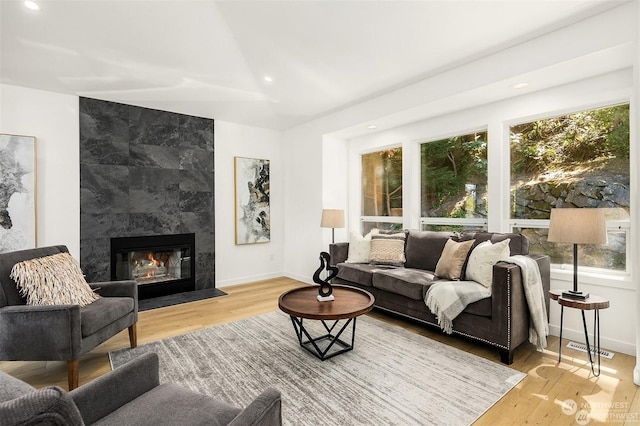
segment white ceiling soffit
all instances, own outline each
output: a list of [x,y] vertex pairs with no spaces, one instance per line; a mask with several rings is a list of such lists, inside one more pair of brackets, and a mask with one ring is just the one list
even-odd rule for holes
[[[265,127],[285,129],[411,83],[445,69],[462,64],[615,6],[624,2],[601,0],[530,0],[474,1],[452,0],[396,1],[203,1],[39,0],[42,8],[38,13],[26,9],[21,1],[3,0],[0,4],[0,81],[4,83],[96,98]],[[270,83],[263,80],[266,74],[274,79]]]

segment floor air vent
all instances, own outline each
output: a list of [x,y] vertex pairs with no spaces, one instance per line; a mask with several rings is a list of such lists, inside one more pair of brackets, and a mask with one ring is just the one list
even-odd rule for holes
[[[578,343],[572,342],[572,341],[567,344],[567,347],[573,349],[587,353],[587,349],[586,345]],[[604,350],[600,349],[602,350],[599,351],[601,356],[608,359],[612,359],[614,355],[614,353]],[[596,350],[592,347],[591,346],[591,351],[595,354]]]

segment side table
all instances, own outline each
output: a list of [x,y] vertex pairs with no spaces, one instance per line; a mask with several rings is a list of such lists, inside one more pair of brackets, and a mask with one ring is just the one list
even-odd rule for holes
[[[584,300],[562,297],[562,290],[549,290],[550,299],[557,301],[561,307],[561,313],[558,362],[562,361],[561,360],[563,324],[564,307],[579,309],[581,312],[588,354],[592,372],[594,376],[599,377],[601,370],[600,337],[600,330],[599,313],[600,309],[607,309],[610,305],[609,300],[599,296],[591,295]],[[594,351],[596,352],[598,368],[597,374],[594,368],[594,363],[586,324],[585,313],[588,310],[594,310]]]

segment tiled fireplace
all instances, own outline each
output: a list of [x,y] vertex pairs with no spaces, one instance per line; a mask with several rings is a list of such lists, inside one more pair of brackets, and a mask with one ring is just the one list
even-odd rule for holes
[[[152,259],[165,264],[157,270],[147,269],[159,282],[162,268],[172,269],[178,257],[182,265],[179,279],[170,279],[177,289],[201,290],[215,288],[214,149],[214,120],[81,97],[80,102],[80,262],[89,282],[107,281],[113,278],[110,249],[112,240],[129,239],[137,244],[141,239],[188,234],[192,235],[193,245],[187,250],[179,243],[179,252],[172,257],[173,250],[156,252]],[[164,287],[159,283],[143,282],[145,277],[136,277],[140,282],[141,298],[148,289]],[[130,255],[129,261],[144,261],[151,250]],[[190,273],[188,285],[184,274]]]
[[183,234],[111,238],[111,280],[135,280],[138,285],[139,298],[144,299],[182,292],[195,290],[195,233]]

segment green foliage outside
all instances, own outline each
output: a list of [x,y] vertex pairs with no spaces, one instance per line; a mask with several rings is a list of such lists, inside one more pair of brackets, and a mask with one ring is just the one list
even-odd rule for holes
[[[422,216],[462,218],[470,216],[485,216],[476,212],[476,201],[482,199],[482,188],[486,187],[487,177],[487,132],[485,131],[421,144],[421,166]],[[467,196],[466,184],[475,185],[477,193]]]
[[511,126],[511,161],[513,173],[534,173],[556,168],[564,168],[591,161],[612,158],[629,159],[629,105],[618,106],[588,111]]

